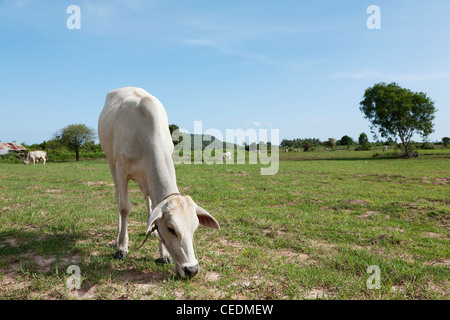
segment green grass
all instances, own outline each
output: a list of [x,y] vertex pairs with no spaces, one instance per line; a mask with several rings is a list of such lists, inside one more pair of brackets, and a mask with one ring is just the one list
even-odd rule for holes
[[[195,278],[185,281],[174,276],[173,265],[160,265],[154,261],[158,256],[158,241],[153,237],[139,250],[134,249],[143,241],[146,225],[145,202],[136,184],[130,181],[132,209],[129,220],[130,252],[125,261],[113,259],[117,213],[111,176],[106,161],[49,162],[45,165],[28,166],[0,163],[0,299],[311,299],[450,299],[449,170],[449,150],[422,150],[420,158],[396,159],[378,151],[321,151],[280,153],[281,159],[278,174],[271,176],[260,176],[260,165],[212,165],[184,164],[176,166],[178,184],[181,192],[187,194],[216,217],[222,227],[219,231],[200,227],[194,235],[201,271]],[[83,280],[79,291],[66,289],[67,267],[72,264],[80,266]],[[366,272],[369,265],[380,267],[381,289],[368,289],[366,283],[371,275]]]

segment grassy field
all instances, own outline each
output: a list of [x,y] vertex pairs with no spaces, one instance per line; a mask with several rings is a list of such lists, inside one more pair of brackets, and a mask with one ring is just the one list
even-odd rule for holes
[[[151,238],[140,250],[134,249],[143,242],[146,225],[145,202],[136,184],[130,181],[132,208],[129,219],[130,251],[126,260],[115,260],[116,206],[112,181],[106,160],[71,162],[49,162],[44,166],[0,163],[0,299],[419,299],[450,299],[450,263],[449,150],[422,150],[420,158],[393,159],[375,151],[326,151],[280,153],[281,160],[278,174],[271,176],[260,176],[260,165],[186,165],[176,165],[178,183],[181,193],[187,194],[216,217],[221,226],[220,230],[199,227],[194,237],[201,271],[195,278],[186,281],[174,276],[173,265],[162,265],[154,262],[159,256],[157,238]],[[78,265],[81,271],[82,281],[80,290],[71,290],[66,287],[68,265]],[[380,289],[369,289],[366,281],[373,275],[367,272],[368,266],[377,266],[380,271]]]

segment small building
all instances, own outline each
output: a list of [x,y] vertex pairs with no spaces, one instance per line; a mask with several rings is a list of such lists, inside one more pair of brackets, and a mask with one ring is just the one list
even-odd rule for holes
[[25,154],[24,155],[24,150],[25,152],[26,148],[20,144],[16,142],[0,142],[0,156],[8,154],[9,152],[13,152],[17,154],[21,158],[23,158]]

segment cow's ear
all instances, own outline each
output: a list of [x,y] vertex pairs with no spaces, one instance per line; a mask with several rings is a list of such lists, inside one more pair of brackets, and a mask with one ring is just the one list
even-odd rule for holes
[[200,224],[206,227],[208,227],[216,229],[220,229],[220,227],[218,223],[215,219],[215,218],[210,215],[204,208],[197,206],[196,209],[196,213]]
[[159,205],[153,209],[148,219],[146,234],[151,231],[151,230],[155,225],[158,219],[161,218],[162,214],[162,207],[163,206]]

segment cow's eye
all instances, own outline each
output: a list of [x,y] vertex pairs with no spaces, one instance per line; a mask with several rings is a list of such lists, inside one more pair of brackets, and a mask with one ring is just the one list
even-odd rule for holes
[[168,227],[168,231],[174,235],[177,236],[177,235],[174,229],[170,227]]

